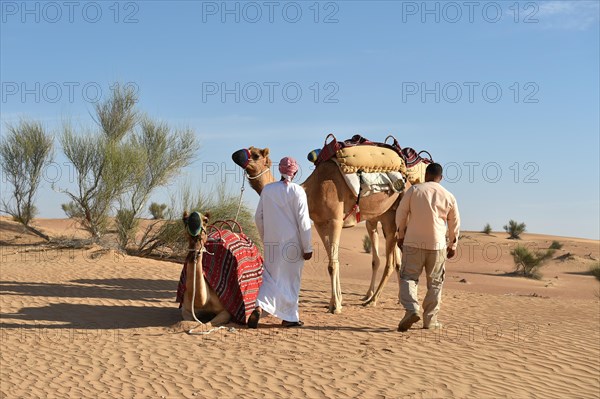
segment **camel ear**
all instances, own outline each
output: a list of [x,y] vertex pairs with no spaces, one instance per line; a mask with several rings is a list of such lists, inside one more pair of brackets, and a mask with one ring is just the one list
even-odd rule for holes
[[187,226],[187,223],[189,215],[187,211],[184,211],[182,218],[182,220],[185,226],[186,224]]
[[210,218],[210,214],[211,213],[207,212],[203,214],[204,216],[203,221],[204,225],[208,225],[208,222]]
[[260,151],[262,155],[264,158],[268,157],[268,156],[270,152],[269,148],[264,148],[264,149]]

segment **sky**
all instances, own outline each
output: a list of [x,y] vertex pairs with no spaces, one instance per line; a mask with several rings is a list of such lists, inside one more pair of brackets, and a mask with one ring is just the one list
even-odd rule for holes
[[[151,199],[164,203],[183,183],[208,194],[222,180],[236,196],[242,183],[240,171],[231,160],[231,152],[248,146],[269,147],[274,161],[289,155],[301,161],[301,181],[312,172],[306,154],[321,146],[330,132],[342,141],[358,133],[374,141],[382,141],[391,133],[403,146],[427,151],[446,169],[443,185],[456,195],[465,230],[481,230],[487,222],[498,232],[510,218],[526,223],[528,232],[600,239],[599,1],[480,2],[396,1],[172,1],[44,2],[0,1],[0,42],[1,120],[0,135],[22,118],[38,120],[57,138],[68,119],[84,134],[96,128],[92,117],[95,102],[108,98],[114,83],[129,84],[139,93],[139,110],[176,128],[192,128],[202,144],[197,160],[168,187],[157,190]],[[54,163],[48,167],[36,201],[41,217],[65,217],[59,205],[69,200],[61,190],[73,188],[73,175],[56,139]],[[246,189],[243,200],[252,208],[259,202],[256,193]],[[6,199],[10,190],[3,175],[1,195]]]

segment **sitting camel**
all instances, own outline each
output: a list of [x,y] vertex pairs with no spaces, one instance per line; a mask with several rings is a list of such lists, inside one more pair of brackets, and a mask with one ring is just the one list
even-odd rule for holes
[[[350,227],[357,223],[344,218],[356,203],[356,199],[350,190],[337,165],[331,160],[319,165],[301,186],[306,190],[310,216],[327,251],[329,262],[328,270],[331,278],[332,294],[328,310],[333,313],[342,313],[342,294],[339,276],[339,261],[338,257],[339,243],[342,227]],[[361,199],[360,205],[362,218],[371,222],[367,227],[375,248],[378,243],[376,232],[377,223],[381,222],[386,244],[386,266],[378,288],[373,292],[379,261],[376,248],[372,250],[373,256],[371,285],[365,297],[365,305],[374,306],[393,271],[399,267],[400,259],[396,244],[395,231],[395,210],[400,198],[399,193],[380,192]],[[260,194],[264,186],[275,181],[270,169],[272,165],[268,148],[262,149],[252,147],[234,152],[232,159],[245,170],[251,187]],[[240,162],[248,155],[247,162]],[[408,182],[405,189],[410,187]]]
[[182,304],[182,315],[184,320],[194,320],[201,323],[200,319],[211,320],[207,323],[202,323],[211,326],[216,326],[228,323],[231,318],[231,314],[225,309],[215,291],[206,281],[203,275],[202,262],[204,247],[208,237],[205,229],[210,215],[206,214],[203,216],[196,211],[189,215],[185,211],[183,217],[183,221],[188,242],[188,253],[185,261],[186,273],[185,291]]

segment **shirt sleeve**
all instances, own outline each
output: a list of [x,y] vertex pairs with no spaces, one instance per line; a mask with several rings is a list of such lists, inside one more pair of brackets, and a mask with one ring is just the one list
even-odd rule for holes
[[410,187],[404,194],[399,204],[396,214],[397,238],[399,239],[403,239],[405,235],[406,226],[410,211],[410,201],[413,191],[413,187]]
[[456,250],[459,236],[460,222],[460,216],[456,200],[453,196],[452,201],[452,205],[449,211],[447,218],[449,238],[449,244],[452,250]]
[[304,253],[311,253],[313,250],[312,246],[311,233],[311,220],[310,220],[306,194],[304,189],[300,188],[297,192],[296,201],[296,218],[302,246]]
[[263,207],[263,199],[262,195],[261,195],[257,208],[255,216],[255,223],[261,239],[264,243],[264,228]]

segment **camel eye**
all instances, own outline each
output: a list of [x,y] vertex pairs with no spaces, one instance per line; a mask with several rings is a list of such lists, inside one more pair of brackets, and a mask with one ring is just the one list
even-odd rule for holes
[[260,159],[259,158],[258,154],[252,154],[252,159],[256,161],[256,160]]

